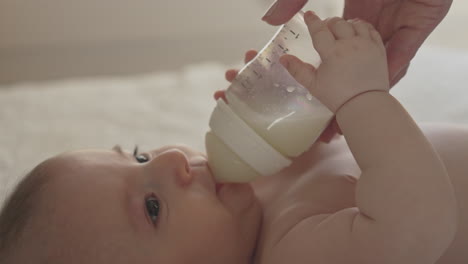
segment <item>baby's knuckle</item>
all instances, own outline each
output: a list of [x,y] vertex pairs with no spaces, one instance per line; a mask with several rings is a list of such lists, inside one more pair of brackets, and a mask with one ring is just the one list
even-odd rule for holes
[[327,27],[320,27],[315,33],[315,34],[319,39],[322,36],[326,36],[324,35],[328,34],[329,30]]
[[350,43],[349,46],[350,50],[354,51],[354,52],[362,50],[366,48],[366,42],[363,38],[359,37],[355,37]]

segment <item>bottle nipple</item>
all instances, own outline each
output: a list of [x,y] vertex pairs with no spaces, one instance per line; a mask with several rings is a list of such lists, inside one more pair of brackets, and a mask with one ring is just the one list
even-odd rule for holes
[[[246,165],[258,175],[271,175],[290,165],[292,160],[284,156],[270,145],[239,117],[222,99],[218,99],[217,104],[213,112],[209,123],[211,130],[207,135],[207,153],[210,166],[214,171],[215,178],[220,181],[232,181],[239,182],[240,173],[245,173]],[[236,172],[232,171],[233,167],[221,166],[214,164],[213,160],[219,160],[219,153],[209,152],[215,148],[219,151],[221,147],[222,142],[224,147],[230,149],[230,153],[223,149],[224,154],[229,154],[230,157],[222,157],[226,159],[237,159],[236,163],[238,168],[234,168]]]

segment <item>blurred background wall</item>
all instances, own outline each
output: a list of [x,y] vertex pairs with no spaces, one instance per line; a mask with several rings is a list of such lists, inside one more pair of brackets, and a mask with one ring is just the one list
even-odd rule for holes
[[[277,29],[267,25],[259,19],[273,0],[131,0],[0,0],[0,83],[73,77],[104,75],[119,75],[175,69],[189,63],[212,60],[229,63],[239,60],[247,49],[253,48],[260,49]],[[468,23],[468,1],[455,0],[449,16],[428,41],[433,44],[456,48],[466,48],[468,44],[466,30],[461,31]],[[306,8],[317,10],[321,16],[339,15],[342,4],[342,0],[310,0]]]

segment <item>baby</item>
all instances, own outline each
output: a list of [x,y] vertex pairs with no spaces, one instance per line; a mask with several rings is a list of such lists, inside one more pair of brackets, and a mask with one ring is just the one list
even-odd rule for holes
[[312,12],[306,12],[305,19],[315,46],[323,62],[317,69],[290,55],[283,56],[281,62],[296,79],[333,112],[344,136],[335,138],[329,143],[318,142],[280,173],[246,184],[216,184],[203,154],[183,146],[169,146],[144,153],[127,153],[117,146],[112,150],[87,150],[61,154],[40,164],[22,181],[6,204],[0,217],[0,263],[110,263],[237,264],[368,263],[391,264],[468,263],[468,206],[468,128],[450,125],[425,126],[420,129],[396,99],[389,94],[385,48],[377,32],[365,21],[334,18],[323,21]]

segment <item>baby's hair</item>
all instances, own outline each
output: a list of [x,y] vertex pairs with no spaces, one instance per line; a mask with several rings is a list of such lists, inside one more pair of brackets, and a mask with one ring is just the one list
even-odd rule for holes
[[16,244],[21,243],[21,236],[25,227],[36,211],[37,207],[35,202],[38,200],[41,188],[49,181],[45,168],[40,164],[23,178],[16,187],[5,202],[0,213],[0,263],[4,263],[5,259],[9,258],[13,253]]

